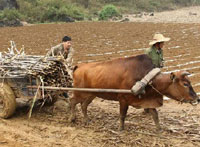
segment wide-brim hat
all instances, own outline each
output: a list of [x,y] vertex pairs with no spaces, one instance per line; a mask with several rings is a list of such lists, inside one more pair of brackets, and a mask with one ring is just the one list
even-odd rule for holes
[[155,34],[152,41],[148,44],[151,45],[153,45],[159,42],[166,42],[170,40],[170,38],[165,37],[161,34]]

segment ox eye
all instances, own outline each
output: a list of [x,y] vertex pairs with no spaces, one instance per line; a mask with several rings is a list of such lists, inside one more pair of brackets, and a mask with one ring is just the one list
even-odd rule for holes
[[188,87],[189,85],[190,84],[184,83],[184,87]]

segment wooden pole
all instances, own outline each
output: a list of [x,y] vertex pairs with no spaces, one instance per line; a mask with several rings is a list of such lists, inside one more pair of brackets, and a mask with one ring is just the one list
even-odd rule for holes
[[[40,89],[44,89],[43,88],[46,90],[52,91],[56,90],[65,91],[76,91],[91,92],[98,92],[113,93],[127,93],[132,94],[132,91],[131,90],[123,89],[107,89],[91,88],[77,88],[61,87],[55,87],[43,86],[45,87],[40,87]],[[35,86],[27,86],[27,88],[33,89],[37,89],[39,87]]]

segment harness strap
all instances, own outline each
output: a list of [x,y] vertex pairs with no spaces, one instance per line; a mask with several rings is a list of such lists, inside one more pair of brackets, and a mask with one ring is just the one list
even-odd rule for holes
[[[153,89],[158,93],[161,95],[168,97],[162,93],[153,86],[151,82],[149,85],[153,88],[151,89]],[[184,99],[179,90],[176,88],[176,89],[179,94],[181,98],[182,99],[178,101],[182,102]]]

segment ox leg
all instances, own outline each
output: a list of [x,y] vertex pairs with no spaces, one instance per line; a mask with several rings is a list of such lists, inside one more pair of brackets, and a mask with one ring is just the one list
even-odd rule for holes
[[91,98],[87,98],[82,104],[81,102],[81,106],[82,112],[84,116],[84,121],[86,125],[89,123],[89,119],[87,113],[87,108],[90,103],[91,103],[94,98],[92,96]]
[[151,108],[151,110],[149,107],[149,112],[150,112],[152,116],[156,126],[158,130],[162,130],[161,129],[159,122],[158,113],[156,109],[155,108]]
[[69,122],[75,122],[76,117],[75,114],[75,108],[77,103],[78,105],[78,103],[75,98],[72,97],[70,101],[71,109],[71,115],[69,119]]
[[119,129],[120,131],[124,130],[124,123],[126,116],[128,108],[128,105],[124,102],[120,102],[120,124]]

